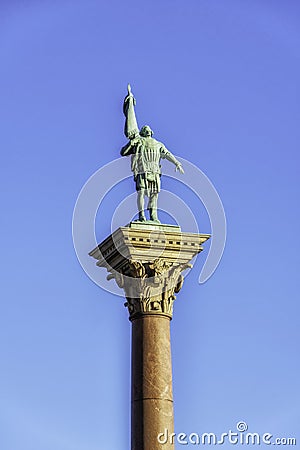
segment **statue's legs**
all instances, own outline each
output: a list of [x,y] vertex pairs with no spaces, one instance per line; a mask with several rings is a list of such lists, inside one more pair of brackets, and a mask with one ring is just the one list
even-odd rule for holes
[[143,189],[137,191],[137,204],[139,215],[139,221],[146,221],[146,219],[144,211],[144,204],[145,190]]
[[150,220],[157,222],[159,222],[157,212],[157,207],[158,193],[152,193],[149,198],[148,208],[150,212]]

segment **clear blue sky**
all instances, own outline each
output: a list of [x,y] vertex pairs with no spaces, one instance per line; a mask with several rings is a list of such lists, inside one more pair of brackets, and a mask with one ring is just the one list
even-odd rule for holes
[[[78,263],[72,244],[71,225],[73,208],[82,185],[100,167],[119,156],[119,148],[124,145],[122,103],[127,83],[131,82],[138,101],[137,112],[140,123],[149,123],[171,151],[188,159],[202,169],[213,182],[223,201],[228,223],[228,240],[222,261],[214,276],[201,287],[197,282],[200,268],[208,251],[203,252],[176,301],[174,318],[171,324],[176,432],[225,432],[244,419],[252,432],[269,432],[278,437],[299,437],[299,232],[300,6],[298,0],[207,0],[142,2],[114,0],[32,1],[2,0],[0,4],[0,81],[1,209],[1,257],[0,372],[0,447],[4,450],[116,450],[129,448],[130,394],[130,324],[121,298],[105,292],[89,280]],[[206,214],[195,198],[185,192],[185,199],[193,210],[199,208],[201,231],[210,232]],[[97,225],[99,239],[106,238],[111,211]],[[125,194],[116,189],[113,201],[120,202]],[[128,195],[134,187],[129,180],[124,189]],[[175,183],[169,186],[178,193]]]

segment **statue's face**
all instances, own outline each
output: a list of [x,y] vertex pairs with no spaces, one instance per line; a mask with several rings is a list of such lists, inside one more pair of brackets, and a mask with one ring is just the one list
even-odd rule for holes
[[140,135],[144,137],[151,137],[153,133],[150,127],[146,125],[147,126],[143,126],[140,132]]

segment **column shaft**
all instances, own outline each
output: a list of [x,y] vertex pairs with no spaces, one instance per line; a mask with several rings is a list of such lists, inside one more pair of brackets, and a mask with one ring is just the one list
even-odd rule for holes
[[174,430],[173,412],[172,377],[171,353],[170,340],[170,319],[162,315],[149,315],[140,316],[132,321],[132,399],[131,428],[132,450],[174,450],[174,445],[169,442],[163,445],[159,443],[157,438],[160,433],[165,433],[166,429],[169,437]]

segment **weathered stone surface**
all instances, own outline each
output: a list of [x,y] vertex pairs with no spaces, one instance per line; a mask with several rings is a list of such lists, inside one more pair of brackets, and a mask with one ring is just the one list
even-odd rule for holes
[[161,315],[153,316],[149,315],[138,318],[132,322],[132,425],[132,450],[155,450],[162,449],[169,450],[175,447],[170,444],[161,445],[156,437],[167,429],[170,435],[174,430],[173,415],[172,374],[170,340],[170,319]]

